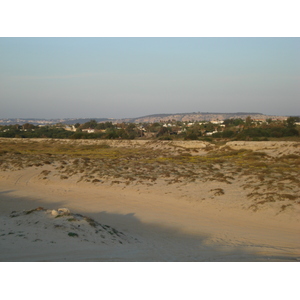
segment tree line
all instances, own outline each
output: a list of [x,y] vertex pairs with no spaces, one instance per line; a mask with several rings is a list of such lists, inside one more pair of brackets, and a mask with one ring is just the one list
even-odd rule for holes
[[[75,131],[66,130],[66,125],[62,124],[39,126],[27,123],[23,125],[6,125],[0,126],[0,137],[17,138],[46,138],[69,139],[134,139],[141,138],[148,139],[173,140],[173,139],[186,140],[221,139],[248,140],[265,140],[269,138],[278,138],[294,136],[299,136],[299,126],[295,123],[300,122],[300,117],[290,117],[283,121],[279,121],[268,119],[264,122],[255,121],[248,117],[245,119],[227,119],[221,124],[219,123],[215,124],[211,122],[183,122],[171,120],[165,123],[160,122],[139,124],[129,123],[114,124],[111,122],[105,122],[97,123],[94,119],[82,124],[78,123],[74,125]],[[89,129],[90,132],[85,131]]]

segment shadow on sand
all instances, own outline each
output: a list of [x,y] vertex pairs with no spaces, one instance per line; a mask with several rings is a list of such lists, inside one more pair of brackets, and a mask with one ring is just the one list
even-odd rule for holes
[[[172,228],[164,225],[147,223],[141,222],[135,215],[135,213],[123,214],[115,214],[104,211],[99,212],[91,211],[73,211],[71,207],[72,213],[82,213],[102,224],[111,226],[129,236],[133,237],[137,242],[131,243],[127,245],[114,245],[107,249],[102,249],[90,247],[86,249],[86,255],[83,250],[76,256],[71,257],[65,261],[112,261],[153,262],[178,261],[182,262],[225,261],[229,262],[256,261],[295,261],[295,257],[272,255],[260,255],[252,251],[245,250],[245,247],[237,247],[230,245],[214,245],[209,242],[209,235],[193,235],[181,232],[180,228]],[[13,211],[19,211],[32,209],[40,206],[49,209],[57,209],[66,205],[63,202],[57,201],[50,202],[26,197],[18,197],[11,195],[15,190],[0,191],[0,216],[8,216]],[[42,252],[37,260],[42,261],[62,261],[54,257],[47,259]],[[259,250],[261,245],[256,245]],[[68,258],[68,252],[64,255]]]

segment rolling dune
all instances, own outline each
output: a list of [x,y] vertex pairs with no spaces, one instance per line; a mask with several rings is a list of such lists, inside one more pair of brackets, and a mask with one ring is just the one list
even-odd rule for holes
[[[203,142],[127,141],[90,141],[1,139],[0,192],[1,223],[0,236],[0,261],[296,261],[300,259],[300,171],[299,167],[300,144],[295,142],[232,142],[219,146]],[[68,214],[58,217],[58,208],[67,208]]]

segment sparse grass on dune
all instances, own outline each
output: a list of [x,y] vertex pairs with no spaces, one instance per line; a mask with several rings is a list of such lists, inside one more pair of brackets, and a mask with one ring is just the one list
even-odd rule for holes
[[[54,176],[66,181],[73,178],[79,182],[88,182],[92,184],[122,185],[125,187],[133,185],[145,184],[151,186],[161,183],[167,186],[186,183],[192,183],[197,185],[207,182],[226,184],[238,183],[242,189],[248,190],[247,199],[252,201],[250,209],[256,210],[273,202],[281,202],[281,212],[291,208],[292,204],[298,203],[300,190],[300,156],[296,154],[287,154],[279,156],[271,156],[264,152],[242,149],[234,150],[227,146],[208,150],[206,155],[199,155],[189,149],[183,149],[171,151],[169,147],[156,147],[153,142],[150,147],[112,147],[107,143],[86,144],[82,142],[72,141],[68,144],[55,140],[38,141],[6,140],[2,139],[0,145],[0,170],[12,171],[30,167],[46,167],[41,172],[40,177],[44,180]],[[54,166],[55,171],[50,172],[47,167]]]

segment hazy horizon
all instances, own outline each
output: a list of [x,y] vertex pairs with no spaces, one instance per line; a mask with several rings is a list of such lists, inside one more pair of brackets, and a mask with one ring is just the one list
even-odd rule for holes
[[4,118],[0,118],[0,120],[7,119],[30,119],[34,120],[35,119],[39,120],[39,119],[43,120],[68,119],[91,119],[89,120],[98,119],[121,119],[119,120],[126,119],[134,119],[148,117],[159,115],[172,115],[203,114],[250,114],[248,115],[257,114],[261,114],[267,116],[289,117],[290,116],[300,116],[300,115],[293,114],[289,115],[275,115],[265,114],[258,112],[252,112],[248,111],[250,112],[185,112],[169,113],[161,112],[163,113],[158,113],[147,115],[141,115],[132,117],[128,117],[112,118],[103,116],[99,117],[97,116],[77,117],[65,117],[53,118],[27,117],[25,118],[21,116],[17,117]]
[[300,42],[299,38],[0,38],[0,118],[37,118],[46,119],[69,118],[133,118],[155,114],[169,114],[191,112],[225,113],[250,112],[281,116],[300,115],[299,95],[300,91]]

